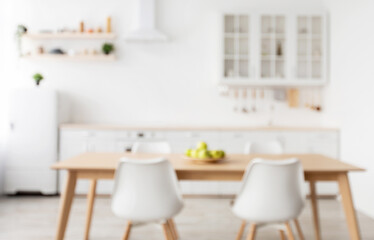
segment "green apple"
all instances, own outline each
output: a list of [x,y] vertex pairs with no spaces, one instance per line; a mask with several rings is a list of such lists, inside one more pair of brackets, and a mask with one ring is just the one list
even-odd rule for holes
[[190,153],[190,157],[194,158],[198,158],[198,150],[191,150]]
[[224,158],[226,154],[224,154],[226,153],[222,150],[219,151],[221,158]]
[[187,149],[185,152],[185,154],[186,156],[191,157],[191,155],[192,149]]
[[222,155],[221,151],[217,150],[212,150],[211,152],[211,156],[216,159],[223,157],[222,156]]
[[209,158],[211,157],[209,153],[209,151],[205,150],[199,150],[198,153],[198,158],[202,159]]
[[203,150],[207,150],[208,147],[206,143],[202,141],[197,144],[197,149],[198,149],[201,150],[199,149]]

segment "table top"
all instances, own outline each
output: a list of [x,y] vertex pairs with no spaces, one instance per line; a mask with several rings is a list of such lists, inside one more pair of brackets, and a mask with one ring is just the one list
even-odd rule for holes
[[305,173],[316,172],[338,172],[365,171],[363,169],[341,161],[319,154],[281,154],[277,155],[261,154],[229,154],[224,161],[216,163],[206,164],[197,164],[184,158],[182,154],[156,154],[122,153],[85,153],[71,158],[67,160],[61,161],[51,166],[52,169],[61,170],[92,170],[115,171],[120,158],[125,157],[136,159],[147,159],[151,158],[164,157],[171,162],[176,171],[181,171],[208,172],[212,171],[221,172],[243,172],[250,161],[255,158],[260,158],[274,160],[278,160],[290,158],[298,158],[301,162]]

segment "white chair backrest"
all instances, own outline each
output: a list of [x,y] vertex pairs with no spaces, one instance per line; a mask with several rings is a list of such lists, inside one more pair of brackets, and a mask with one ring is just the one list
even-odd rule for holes
[[163,158],[144,160],[135,160],[123,158],[120,162],[116,172],[114,189],[112,197],[112,211],[118,216],[136,222],[146,222],[167,219],[171,218],[180,211],[183,206],[182,196],[178,186],[178,181],[174,170],[169,161]]
[[233,207],[234,213],[243,219],[259,222],[279,222],[294,219],[296,219],[301,212],[304,206],[305,195],[304,188],[304,176],[302,166],[298,159],[278,160],[265,160],[257,158],[253,160],[249,165],[244,176],[242,188]]
[[169,143],[167,142],[159,141],[161,142],[135,142],[133,146],[132,147],[132,152],[135,153],[160,153],[164,154],[171,153],[171,148]]
[[278,141],[274,140],[275,141],[261,142],[255,142],[251,143],[251,142],[246,143],[245,148],[245,154],[280,154],[284,153],[282,144]]

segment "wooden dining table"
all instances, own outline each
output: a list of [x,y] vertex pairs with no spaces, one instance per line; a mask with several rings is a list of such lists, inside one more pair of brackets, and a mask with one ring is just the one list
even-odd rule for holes
[[316,189],[316,182],[321,181],[334,181],[338,183],[340,191],[342,203],[345,214],[351,240],[361,240],[360,232],[352,197],[348,176],[348,172],[363,171],[363,169],[341,161],[325,156],[317,154],[289,154],[271,155],[257,154],[253,155],[235,154],[228,155],[224,161],[212,164],[197,164],[189,160],[184,158],[182,154],[161,154],[117,153],[85,153],[57,163],[51,166],[52,169],[59,170],[67,170],[67,175],[66,184],[61,196],[60,208],[58,218],[58,222],[55,239],[60,240],[64,239],[66,229],[75,192],[76,182],[81,179],[89,179],[91,183],[89,191],[87,195],[87,212],[84,239],[88,240],[94,204],[97,181],[103,179],[113,179],[119,161],[122,157],[126,157],[134,159],[146,159],[158,157],[163,157],[169,160],[173,166],[179,180],[234,181],[241,181],[245,170],[248,164],[255,158],[278,160],[290,158],[297,158],[301,161],[304,171],[305,180],[309,182],[310,186],[310,195],[315,236],[315,240],[321,240],[320,222],[319,220]]

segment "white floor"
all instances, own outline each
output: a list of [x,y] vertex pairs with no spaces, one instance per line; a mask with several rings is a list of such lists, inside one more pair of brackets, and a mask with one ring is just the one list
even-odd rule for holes
[[[5,197],[0,199],[0,240],[50,240],[54,238],[59,201],[58,197]],[[234,239],[240,224],[240,220],[233,216],[229,207],[230,199],[188,198],[185,202],[185,207],[181,214],[175,219],[182,240],[223,240]],[[100,197],[96,202],[90,240],[108,240],[121,239],[124,228],[124,222],[112,215],[110,208],[110,198]],[[320,200],[320,206],[321,222],[324,240],[344,240],[349,239],[344,216],[339,202],[335,200]],[[65,239],[72,240],[83,239],[84,226],[86,209],[86,202],[84,198],[80,197],[75,199]],[[131,233],[130,240],[153,240],[163,239],[161,228],[156,225],[148,225],[136,228]],[[358,213],[363,240],[374,240],[374,220]],[[300,219],[303,229],[307,239],[314,239],[309,202]],[[264,240],[279,239],[278,232],[269,229],[259,230],[257,239]]]

